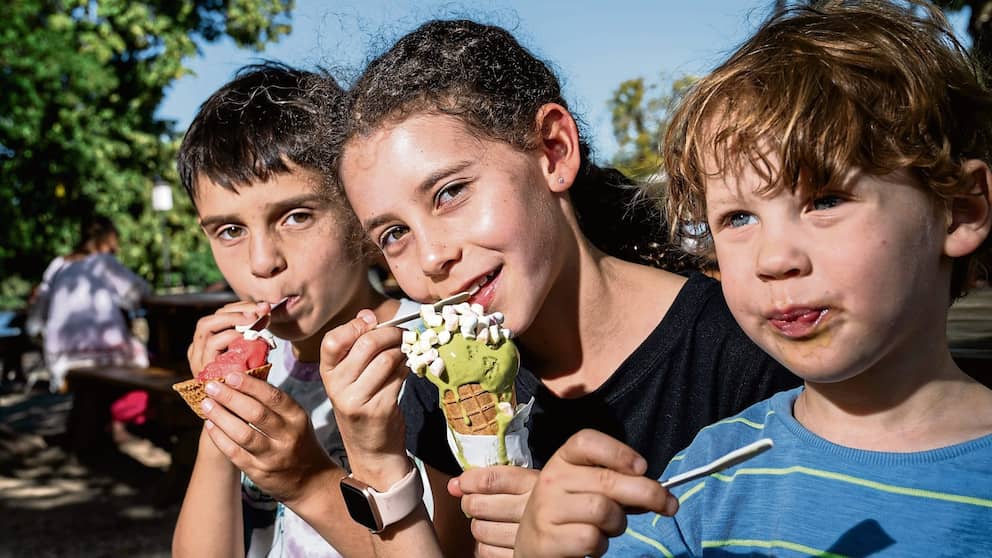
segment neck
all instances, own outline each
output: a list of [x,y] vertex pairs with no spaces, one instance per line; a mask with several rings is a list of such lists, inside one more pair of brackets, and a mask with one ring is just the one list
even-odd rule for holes
[[992,392],[962,372],[954,363],[944,342],[940,351],[924,349],[897,355],[879,363],[854,378],[831,384],[806,383],[806,388],[794,405],[794,416],[804,427],[821,437],[842,446],[875,451],[906,452],[924,451],[964,442],[992,432]]
[[292,348],[296,359],[301,362],[318,362],[320,355],[320,346],[324,336],[327,332],[353,319],[359,311],[366,308],[372,310],[380,322],[392,318],[399,306],[399,301],[386,297],[368,285],[363,285],[358,293],[351,297],[349,303],[313,335],[305,339],[292,342]]
[[681,279],[672,274],[605,255],[580,236],[574,252],[563,267],[535,319],[518,341],[526,366],[552,391],[562,397],[578,397],[597,389],[643,341],[658,324],[682,283]]

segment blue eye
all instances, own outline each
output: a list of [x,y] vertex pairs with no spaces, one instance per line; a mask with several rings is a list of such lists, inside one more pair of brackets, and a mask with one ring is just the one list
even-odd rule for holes
[[823,195],[812,200],[811,204],[814,210],[823,210],[832,208],[841,204],[845,201],[841,196],[835,195]]
[[757,222],[756,217],[752,214],[740,211],[729,213],[725,218],[724,221],[728,227],[733,228],[742,227],[749,224],[753,224]]

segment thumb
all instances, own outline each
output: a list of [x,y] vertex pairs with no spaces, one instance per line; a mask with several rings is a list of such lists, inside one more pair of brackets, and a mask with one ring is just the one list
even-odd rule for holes
[[454,477],[449,480],[447,484],[447,489],[449,493],[452,497],[458,498],[462,498],[465,494],[461,487],[460,481],[460,477]]

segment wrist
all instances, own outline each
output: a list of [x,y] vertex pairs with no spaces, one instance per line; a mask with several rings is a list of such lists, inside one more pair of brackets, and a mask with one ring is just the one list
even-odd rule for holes
[[[304,514],[300,512],[305,509],[309,513],[326,513],[328,509],[328,502],[325,498],[328,486],[336,486],[348,473],[328,457],[326,461],[319,466],[311,469],[308,473],[301,476],[301,481],[294,493],[285,496],[281,501],[303,518]],[[333,490],[330,494],[334,494]]]
[[424,488],[420,472],[412,460],[407,458],[407,472],[400,478],[384,490],[379,490],[359,479],[354,473],[340,480],[341,493],[346,507],[353,520],[369,529],[373,533],[379,533],[391,525],[400,522],[422,507]]
[[386,491],[397,482],[404,478],[414,466],[411,458],[404,453],[400,455],[388,455],[356,460],[352,458],[350,461],[352,476],[360,480],[371,487],[380,492]]
[[209,434],[209,431],[204,427],[201,431],[197,451],[197,460],[207,461],[213,464],[222,464],[236,470],[238,469],[230,460],[215,444]]

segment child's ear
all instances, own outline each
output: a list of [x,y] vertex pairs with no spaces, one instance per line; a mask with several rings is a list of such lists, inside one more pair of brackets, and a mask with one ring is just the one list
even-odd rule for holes
[[540,147],[544,176],[551,190],[555,192],[563,192],[569,189],[577,176],[581,162],[578,128],[574,119],[566,108],[556,103],[549,103],[542,106],[537,113],[536,122],[540,135]]
[[951,200],[948,215],[949,222],[943,250],[946,255],[953,258],[967,255],[978,249],[988,236],[992,227],[992,198],[990,198],[990,185],[992,185],[992,172],[986,162],[975,159],[969,159],[962,164],[966,180],[972,182],[967,194],[960,195]]

